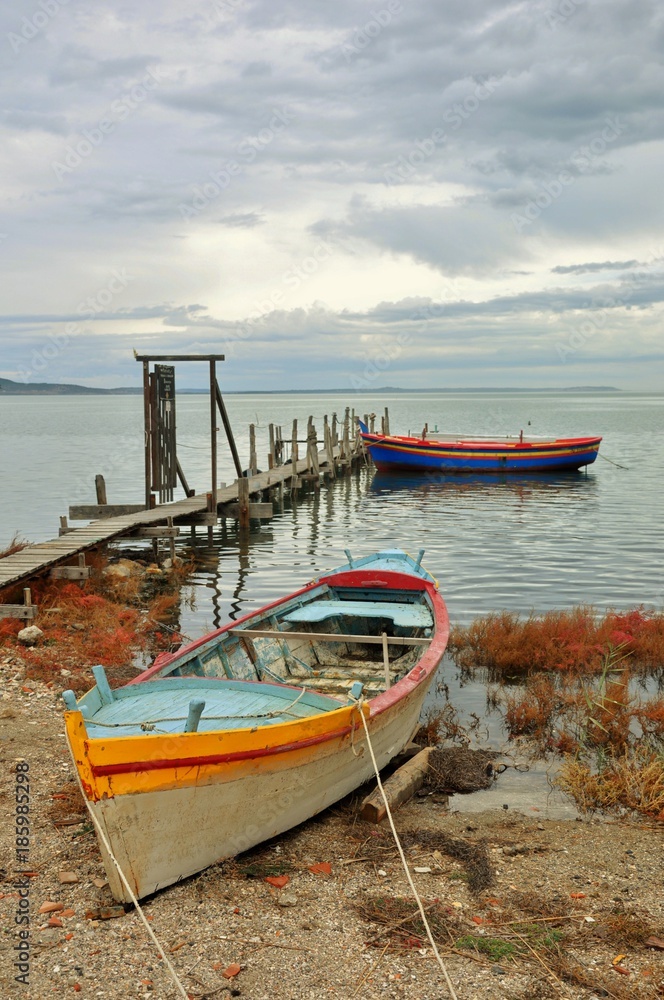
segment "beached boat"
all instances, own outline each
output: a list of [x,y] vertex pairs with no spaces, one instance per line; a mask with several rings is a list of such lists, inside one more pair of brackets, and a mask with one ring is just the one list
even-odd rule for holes
[[130,898],[110,858],[105,839],[137,898],[144,896],[295,826],[345,796],[374,774],[360,712],[364,713],[378,765],[382,767],[406,745],[417,727],[423,702],[445,649],[449,630],[447,611],[435,581],[417,560],[396,549],[355,560],[316,580],[296,592],[214,632],[172,654],[162,654],[150,669],[122,688],[111,690],[102,667],[92,668],[97,685],[77,702],[73,692],[65,692],[67,737],[83,791],[103,835],[98,834],[110,887],[117,900]]
[[363,422],[359,421],[361,437],[379,471],[406,470],[451,473],[503,473],[554,472],[577,470],[594,462],[597,456],[602,437],[593,437],[549,439],[527,437],[522,433],[513,438],[463,438],[451,436],[438,438],[383,435],[370,432]]

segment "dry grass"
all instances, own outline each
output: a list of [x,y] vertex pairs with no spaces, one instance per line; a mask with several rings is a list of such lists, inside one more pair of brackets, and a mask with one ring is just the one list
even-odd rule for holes
[[[423,901],[435,941],[443,953],[451,951],[485,965],[520,966],[523,972],[529,970],[539,978],[520,1000],[559,996],[560,983],[565,982],[611,1000],[644,1000],[658,996],[656,984],[642,981],[623,981],[610,969],[591,968],[574,956],[576,948],[582,949],[589,934],[604,930],[602,937],[617,948],[627,947],[635,951],[643,949],[647,936],[655,931],[645,919],[634,916],[611,914],[592,931],[559,900],[545,900],[532,893],[511,892],[502,900],[487,900],[483,933],[470,929],[468,920],[439,900]],[[427,944],[423,923],[413,900],[407,897],[381,896],[365,897],[355,908],[359,915],[380,928],[367,943],[380,946],[387,942],[399,949],[418,948]],[[544,976],[551,988],[541,981]]]
[[417,845],[426,849],[431,852],[439,851],[461,862],[466,870],[469,888],[474,892],[480,892],[492,885],[494,881],[494,873],[489,862],[489,858],[486,845],[483,841],[475,841],[463,840],[451,837],[446,834],[424,830],[419,831],[414,830],[402,832],[402,839],[406,845]]
[[[356,911],[366,921],[385,927],[387,931],[374,938],[371,942],[389,940],[392,944],[407,948],[421,948],[426,942],[426,932],[417,906],[412,897],[388,896],[367,896],[361,902],[353,904]],[[454,910],[438,900],[423,900],[423,904],[431,931],[437,943],[453,943],[465,926],[459,919]]]
[[4,549],[0,549],[0,559],[7,557],[21,551],[27,547],[30,543],[19,538],[18,534],[15,534],[9,543]]
[[607,653],[614,647],[624,648],[638,669],[664,670],[664,615],[638,608],[625,613],[610,611],[601,617],[591,606],[579,606],[570,610],[548,612],[542,615],[531,614],[525,619],[514,613],[502,612],[477,619],[467,628],[456,627],[451,634],[448,648],[460,666],[470,669],[483,666],[488,669],[492,679],[527,676],[536,671],[550,671],[586,674],[601,673]]
[[80,819],[87,816],[87,808],[76,782],[72,781],[51,793],[51,804],[47,810],[47,814],[56,826],[70,819]]
[[609,812],[627,809],[664,821],[664,752],[652,750],[646,745],[637,745],[618,755],[609,754],[597,759],[587,754],[583,757],[569,758],[564,761],[556,782],[566,793],[572,797],[581,811],[590,812],[601,809]]
[[38,645],[27,649],[17,644],[16,635],[25,623],[9,619],[0,619],[0,646],[18,648],[26,665],[26,677],[71,688],[78,693],[91,686],[90,666],[100,663],[106,667],[111,683],[120,684],[135,676],[137,662],[147,663],[161,651],[176,649],[182,641],[177,631],[176,613],[179,607],[182,572],[171,574],[138,575],[119,580],[101,575],[106,561],[98,555],[88,559],[96,571],[90,579],[80,584],[57,580],[35,580],[32,585],[33,602],[39,606],[38,625],[45,635]]
[[532,736],[542,740],[548,738],[552,731],[554,722],[562,706],[558,686],[554,677],[538,674],[528,678],[523,691],[511,693],[506,696],[505,724],[511,739],[516,736]]

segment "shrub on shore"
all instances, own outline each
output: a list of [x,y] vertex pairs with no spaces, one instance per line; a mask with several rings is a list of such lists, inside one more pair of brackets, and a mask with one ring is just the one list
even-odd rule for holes
[[486,667],[492,680],[522,678],[539,671],[576,674],[599,674],[603,669],[606,655],[611,648],[620,647],[630,654],[634,670],[664,670],[664,615],[638,608],[625,612],[608,611],[602,617],[590,606],[581,605],[569,610],[547,612],[541,615],[531,613],[526,619],[509,612],[494,613],[477,619],[467,627],[454,627],[447,647],[457,663],[464,669]]

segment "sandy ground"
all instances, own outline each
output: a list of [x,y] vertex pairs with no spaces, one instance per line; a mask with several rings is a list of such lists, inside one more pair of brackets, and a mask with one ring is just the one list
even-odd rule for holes
[[[440,917],[440,949],[458,1000],[618,997],[655,998],[664,995],[664,923],[662,827],[638,821],[552,820],[535,811],[494,810],[464,815],[430,797],[414,799],[396,814],[399,831],[409,831],[407,853],[416,881],[429,912]],[[358,820],[356,802],[348,801],[241,859],[222,863],[148,900],[143,908],[189,996],[196,998],[238,996],[261,1000],[332,997],[431,1000],[451,996],[430,946],[412,925],[401,925],[391,937],[380,915],[392,924],[415,909],[408,886],[388,830]],[[53,819],[80,818],[61,795],[74,777],[63,734],[60,703],[54,689],[24,679],[20,659],[12,654],[0,661],[1,832],[0,909],[1,916],[0,995],[42,1000],[55,994],[112,998],[181,996],[134,910],[109,920],[85,917],[97,907],[112,905],[94,835],[88,823],[56,827]],[[465,864],[435,847],[435,838],[443,834],[467,845],[484,844],[493,883],[473,893]],[[17,762],[29,776],[30,846],[27,862],[17,863],[15,818]],[[18,931],[28,929],[28,984],[15,981]],[[267,871],[287,871],[289,884],[279,889],[264,880]],[[553,952],[539,947],[546,933],[564,965],[553,963]],[[39,914],[44,902],[62,904],[63,910]],[[309,871],[320,861],[330,864],[330,874]],[[78,881],[63,884],[59,875],[68,872]],[[15,922],[27,912],[30,925]]]

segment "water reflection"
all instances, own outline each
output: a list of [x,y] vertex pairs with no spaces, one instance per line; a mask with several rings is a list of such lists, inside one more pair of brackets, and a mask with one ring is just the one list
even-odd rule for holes
[[404,492],[415,494],[450,494],[489,493],[497,488],[505,493],[524,497],[555,493],[576,493],[582,497],[595,494],[597,487],[596,477],[580,471],[572,471],[565,473],[548,474],[544,473],[520,474],[493,473],[489,474],[427,474],[421,475],[375,472],[368,489],[373,493],[389,495]]

